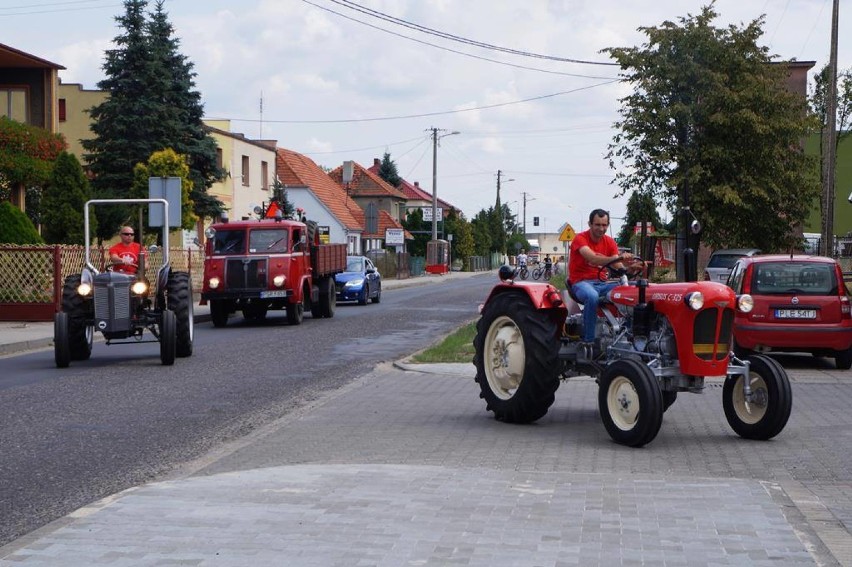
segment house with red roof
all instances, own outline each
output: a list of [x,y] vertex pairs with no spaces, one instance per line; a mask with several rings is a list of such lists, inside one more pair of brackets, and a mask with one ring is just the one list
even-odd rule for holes
[[364,232],[363,217],[364,212],[352,198],[310,158],[288,149],[278,148],[276,152],[276,174],[286,190],[288,201],[296,207],[304,210],[307,218],[316,221],[321,227],[328,227],[328,232],[331,242],[346,243],[348,254],[361,254],[363,250],[362,236]]
[[369,211],[369,205],[373,205],[377,210],[386,211],[390,216],[398,221],[405,218],[406,198],[402,192],[385,181],[377,174],[353,161],[347,161],[327,174],[357,202],[362,209]]
[[[406,199],[406,215],[414,209],[432,208],[432,194],[420,187],[418,180],[413,183],[403,179],[397,189],[402,192]],[[446,219],[451,209],[455,209],[461,216],[461,211],[457,209],[452,205],[439,197],[437,198],[437,207],[441,208],[442,217]],[[374,164],[367,170],[378,176],[382,161],[378,158],[374,158]]]

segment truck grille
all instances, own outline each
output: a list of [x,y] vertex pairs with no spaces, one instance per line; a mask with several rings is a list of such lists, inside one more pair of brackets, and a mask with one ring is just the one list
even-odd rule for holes
[[226,267],[225,280],[226,284],[225,289],[231,291],[246,289],[267,289],[267,258],[236,258],[227,260]]
[[[722,360],[728,355],[734,316],[733,309],[712,307],[704,310],[698,314],[694,322],[693,337],[693,348],[696,356],[704,360]],[[718,336],[716,336],[717,323],[721,317],[721,323]]]

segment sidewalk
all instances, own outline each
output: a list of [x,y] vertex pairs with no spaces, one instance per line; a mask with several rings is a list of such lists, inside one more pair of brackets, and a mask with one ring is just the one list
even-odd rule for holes
[[[629,449],[611,443],[597,416],[597,386],[591,378],[577,377],[561,385],[553,408],[534,425],[518,426],[495,422],[479,399],[472,365],[418,365],[402,362],[380,365],[351,384],[176,472],[172,478],[130,489],[83,508],[0,549],[0,567],[87,565],[343,566],[461,565],[478,566],[665,565],[669,566],[780,565],[852,565],[852,536],[831,506],[852,501],[852,485],[846,479],[849,452],[832,448],[850,441],[847,424],[826,423],[826,416],[846,416],[852,395],[841,371],[799,370],[794,378],[795,414],[784,433],[770,443],[745,442],[731,433],[721,412],[721,388],[710,388],[704,395],[682,395],[667,414],[661,435],[645,449]],[[809,481],[808,470],[837,470],[835,482]],[[410,285],[449,281],[431,276]],[[826,426],[838,433],[826,437]]]

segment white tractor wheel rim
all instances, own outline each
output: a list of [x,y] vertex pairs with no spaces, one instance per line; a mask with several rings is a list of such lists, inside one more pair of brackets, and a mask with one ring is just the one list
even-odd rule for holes
[[639,396],[632,382],[625,377],[619,376],[612,380],[609,386],[607,394],[607,407],[609,415],[613,422],[620,430],[627,431],[632,430],[635,426],[639,416],[640,406]]
[[525,354],[523,338],[520,330],[510,317],[503,316],[496,318],[490,327],[485,339],[484,360],[485,372],[490,389],[498,397],[505,400],[510,399],[518,389],[522,380],[525,363]]
[[732,403],[734,409],[739,419],[744,423],[751,425],[758,423],[766,415],[768,394],[766,383],[759,375],[753,373],[749,375],[750,386],[754,395],[752,402],[747,402],[743,391],[742,376],[738,378],[733,390]]

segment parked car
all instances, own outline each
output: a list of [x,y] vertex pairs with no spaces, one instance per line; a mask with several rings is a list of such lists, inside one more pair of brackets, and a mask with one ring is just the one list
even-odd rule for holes
[[337,301],[357,301],[360,304],[365,306],[370,299],[374,303],[379,303],[381,298],[381,275],[371,260],[363,256],[348,256],[346,271],[335,276],[335,284],[337,295]]
[[731,270],[737,260],[743,257],[749,257],[760,253],[760,249],[730,249],[718,250],[712,253],[705,269],[704,280],[722,283],[727,283]]
[[753,309],[747,313],[736,311],[733,328],[734,351],[739,356],[755,351],[809,352],[816,356],[833,357],[838,369],[852,368],[852,316],[850,312],[850,297],[845,286],[841,267],[837,261],[827,257],[800,255],[759,255],[738,259],[727,283],[737,295],[748,294],[752,297]]

